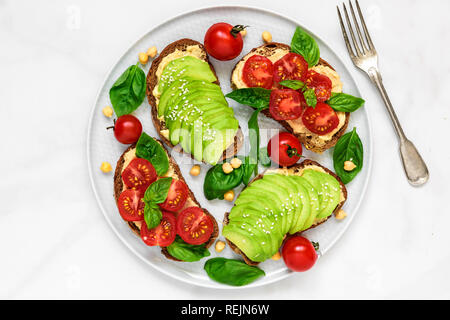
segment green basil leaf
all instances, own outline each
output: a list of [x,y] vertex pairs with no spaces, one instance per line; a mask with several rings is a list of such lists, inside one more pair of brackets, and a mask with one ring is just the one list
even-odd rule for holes
[[291,51],[298,54],[302,55],[307,62],[310,67],[314,66],[319,62],[320,56],[320,51],[318,46],[315,40],[306,32],[299,27],[297,27],[295,32],[291,41]]
[[[356,131],[356,127],[352,131],[345,134],[339,139],[335,147],[333,152],[333,156],[334,168],[336,173],[341,179],[344,184],[348,183],[361,171],[363,164],[363,146],[361,141]],[[344,170],[344,165],[345,161],[352,161],[357,167],[351,171]]]
[[204,266],[205,271],[212,280],[222,283],[234,286],[242,286],[251,283],[260,277],[265,275],[265,272],[257,267],[248,265],[242,261],[233,259],[228,259],[219,257],[207,260]]
[[259,153],[259,162],[265,167],[270,167],[271,165],[271,160],[268,154],[268,150],[267,147],[263,147],[265,148],[260,148]]
[[185,242],[178,236],[177,236],[173,243],[166,248],[170,255],[180,260],[187,262],[193,262],[201,260],[202,258],[210,256],[209,250],[205,248],[205,245],[195,245],[189,244]]
[[238,89],[231,92],[226,95],[226,97],[230,98],[236,101],[241,104],[246,105],[253,107],[257,109],[264,109],[269,106],[271,90],[266,89],[262,88],[241,88],[243,89]]
[[159,177],[163,175],[168,171],[169,167],[169,160],[166,152],[162,146],[154,139],[143,132],[140,137],[136,145],[136,153],[137,157],[146,159],[151,162],[157,173]]
[[299,80],[284,80],[280,82],[279,83],[279,84],[285,87],[287,87],[294,90],[297,90],[306,88],[306,87],[305,83]]
[[147,189],[144,195],[144,202],[151,202],[157,204],[163,203],[166,199],[173,179],[170,177],[164,177],[166,178],[161,178],[152,183]]
[[242,165],[240,166],[243,166],[243,174],[242,181],[245,185],[249,185],[248,184],[251,179],[251,178],[255,171],[255,168],[257,168],[257,162],[253,159],[252,159],[248,156],[244,158],[244,161]]
[[146,77],[144,72],[137,64],[129,67],[116,81],[110,89],[109,94],[111,102],[117,117],[130,113],[137,109],[142,103],[145,97],[146,83]]
[[[253,170],[254,168],[254,171],[255,177],[258,173],[258,168],[257,164],[259,160],[259,155],[260,135],[258,121],[258,116],[261,110],[262,109],[259,109],[254,111],[248,122],[249,135],[250,143],[250,154],[249,156],[252,164],[255,164]],[[248,183],[248,179],[247,181],[246,185]]]
[[304,97],[306,101],[306,104],[311,107],[315,108],[315,107],[317,103],[317,97],[316,97],[314,89],[306,89],[303,93]]
[[217,199],[223,199],[226,192],[238,186],[242,182],[244,165],[243,167],[242,165],[238,168],[233,170],[231,173],[227,174],[223,173],[222,164],[217,164],[210,168],[207,173],[204,182],[203,189],[206,199],[210,200]]
[[162,218],[162,214],[161,210],[157,204],[150,202],[146,202],[144,208],[144,218],[145,222],[147,225],[148,229],[152,229],[158,226]]
[[365,101],[364,99],[350,95],[351,94],[339,93],[332,93],[331,98],[325,102],[332,108],[337,111],[348,112],[353,112],[360,108],[360,107],[364,105]]

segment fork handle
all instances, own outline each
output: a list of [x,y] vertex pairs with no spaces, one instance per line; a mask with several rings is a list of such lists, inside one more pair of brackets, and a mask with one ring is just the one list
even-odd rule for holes
[[392,121],[400,143],[399,149],[405,173],[410,184],[414,186],[420,186],[427,182],[429,177],[429,173],[426,165],[420,154],[412,142],[406,137],[391,103],[382,81],[381,75],[376,68],[369,69],[368,74],[371,80],[377,87],[382,97],[388,112]]

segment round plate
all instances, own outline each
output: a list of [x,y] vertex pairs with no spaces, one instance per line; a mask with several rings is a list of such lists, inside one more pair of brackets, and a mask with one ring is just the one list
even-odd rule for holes
[[[178,16],[160,25],[146,34],[124,53],[108,75],[99,93],[90,118],[87,144],[89,173],[95,195],[102,211],[108,222],[118,236],[137,256],[150,265],[149,272],[157,270],[182,281],[201,286],[220,288],[233,288],[210,280],[203,269],[206,259],[192,263],[175,262],[165,258],[158,247],[148,247],[131,230],[119,215],[113,196],[113,181],[112,174],[105,174],[98,169],[103,161],[107,161],[114,166],[122,153],[128,147],[116,141],[111,130],[104,129],[111,124],[111,119],[106,118],[101,111],[104,106],[111,105],[109,98],[109,90],[115,81],[126,68],[136,63],[138,53],[146,51],[149,46],[156,46],[160,52],[167,44],[182,38],[191,38],[201,42],[208,27],[216,22],[225,21],[233,25],[244,22],[251,26],[245,39],[241,56],[231,61],[221,62],[211,58],[219,78],[223,92],[227,93],[231,91],[229,78],[232,70],[239,59],[251,49],[262,44],[260,35],[269,25],[274,41],[290,44],[296,26],[300,26],[314,36],[319,45],[322,57],[332,65],[340,75],[346,93],[361,96],[356,84],[338,56],[318,37],[295,21],[272,12],[248,7],[227,6],[201,9]],[[371,163],[371,134],[369,117],[364,107],[351,115],[348,131],[356,126],[364,146],[365,153],[363,170],[359,174],[348,186],[348,199],[344,207],[349,217],[341,221],[331,218],[325,223],[304,233],[308,238],[320,243],[320,250],[322,255],[330,249],[348,227],[356,213],[363,198],[370,175]],[[209,166],[202,163],[202,173],[197,177],[192,177],[188,174],[192,164],[190,157],[174,154],[187,183],[194,193],[198,201],[213,214],[220,225],[225,212],[229,211],[232,204],[222,200],[206,201],[202,188],[205,174]],[[254,287],[274,282],[293,274],[285,266],[282,260],[276,261],[269,260],[259,265],[267,274],[247,287]],[[159,137],[151,121],[150,107],[146,99],[134,114],[141,120],[145,132],[154,137]],[[259,121],[261,132],[261,146],[266,145],[270,136],[274,134],[274,129],[282,129],[276,122],[261,115]],[[247,123],[252,111],[250,107],[243,106],[229,100],[230,106],[233,107],[245,135],[247,131]],[[305,150],[306,157],[316,161],[333,170],[332,153],[327,151],[320,155]],[[228,247],[219,256],[237,257]],[[147,73],[151,63],[147,63],[143,70]],[[210,258],[217,255],[212,246]]]

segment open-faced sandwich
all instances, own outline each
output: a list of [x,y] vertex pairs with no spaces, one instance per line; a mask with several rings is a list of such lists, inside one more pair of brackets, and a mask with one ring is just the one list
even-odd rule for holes
[[211,164],[215,164],[222,159],[235,155],[242,144],[242,134],[233,110],[228,104],[222,92],[213,67],[209,62],[208,56],[202,44],[190,39],[181,39],[168,45],[153,62],[147,76],[147,96],[152,109],[152,120],[163,141],[171,147],[180,146],[184,152],[192,155],[196,160]]

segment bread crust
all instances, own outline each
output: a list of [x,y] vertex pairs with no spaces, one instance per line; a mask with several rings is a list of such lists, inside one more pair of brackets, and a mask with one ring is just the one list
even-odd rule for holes
[[[295,133],[293,129],[287,121],[281,120],[274,120],[281,124],[284,129],[293,134],[302,142],[307,149],[317,153],[321,153],[335,145],[340,137],[344,134],[348,126],[349,121],[350,117],[350,113],[347,112],[344,125],[332,136],[332,138],[322,145],[318,145],[313,142],[313,137],[318,136],[313,133]],[[271,42],[255,48],[254,48],[237,63],[234,68],[231,74],[230,78],[231,86],[233,90],[238,89],[232,79],[234,71],[239,63],[243,60],[250,54],[256,52],[261,55],[269,54],[276,49],[281,49],[290,50],[290,46],[286,44],[274,42]],[[334,69],[328,62],[321,58],[320,59],[318,64],[326,66],[334,70]],[[266,109],[261,112],[267,117],[272,118],[268,109]]]
[[[152,122],[160,137],[163,142],[178,152],[184,152],[179,144],[175,147],[170,140],[165,137],[161,134],[161,130],[166,129],[164,121],[162,121],[158,118],[158,114],[156,100],[153,95],[153,91],[158,82],[156,74],[159,65],[164,58],[178,49],[178,50],[185,51],[188,46],[198,45],[205,53],[205,60],[209,65],[216,78],[218,79],[214,66],[210,63],[209,58],[203,45],[199,42],[188,38],[184,38],[171,43],[165,47],[156,59],[154,59],[147,75],[146,82],[146,93],[148,101],[151,107]],[[235,156],[243,144],[243,134],[240,126],[234,138],[234,142],[223,152],[222,156],[219,160],[219,162],[223,160]],[[189,154],[193,160],[194,156],[190,153],[186,153]],[[215,83],[219,85],[219,79]]]
[[[214,243],[217,238],[219,234],[219,230],[217,222],[213,215],[206,209],[201,207],[200,203],[198,202],[193,193],[187,184],[182,174],[178,165],[172,157],[171,157],[161,141],[157,140],[165,150],[167,155],[169,159],[169,165],[174,171],[174,172],[178,177],[178,179],[185,183],[188,189],[189,197],[193,202],[197,205],[211,218],[213,222],[214,228],[213,232],[209,240],[205,243],[205,247],[208,248]],[[133,149],[137,146],[133,144],[126,149],[118,160],[116,166],[114,177],[114,196],[117,206],[118,199],[123,188],[123,182],[121,174],[124,168],[123,167],[125,162],[124,155],[132,149]],[[134,222],[126,221],[129,226],[136,235],[140,237],[140,229],[138,225]],[[184,262],[169,254],[166,247],[161,247],[161,251],[164,256],[171,260]]]
[[[288,168],[298,172],[304,168],[312,165],[320,167],[327,173],[333,176],[340,184],[342,192],[344,196],[344,200],[339,203],[333,211],[335,215],[342,207],[346,201],[347,197],[347,190],[345,186],[339,177],[333,172],[327,168],[321,165],[317,162],[309,159],[306,159],[300,163],[294,165]],[[250,259],[233,243],[226,238],[227,243],[234,252],[242,256],[245,262],[249,265],[255,266],[259,264],[259,262],[255,262]],[[297,233],[291,236],[299,235],[303,232],[312,228],[314,228],[328,220],[331,216],[331,215],[326,218],[314,224],[309,228]],[[265,175],[265,171],[254,178],[252,180],[243,190],[253,183],[255,181],[260,179]],[[230,212],[226,212],[224,216],[223,225],[227,225],[229,221],[228,217]]]

